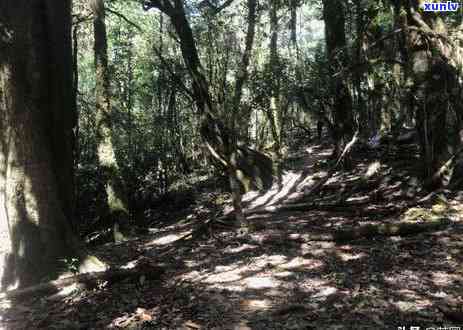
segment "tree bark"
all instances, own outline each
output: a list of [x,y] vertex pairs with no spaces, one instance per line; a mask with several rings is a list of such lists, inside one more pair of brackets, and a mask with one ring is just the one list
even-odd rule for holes
[[269,5],[270,35],[270,45],[269,43],[270,57],[269,66],[271,79],[270,84],[270,94],[269,107],[267,110],[267,114],[273,140],[272,151],[274,171],[281,183],[281,163],[282,159],[281,150],[282,144],[281,137],[282,139],[281,111],[282,113],[280,94],[280,69],[278,49],[279,23],[278,16],[279,0],[271,0]]
[[37,0],[33,1],[17,0],[0,1],[0,88],[0,220],[3,228],[7,227],[11,245],[3,266],[2,281],[3,290],[12,286],[23,286],[38,282],[42,277],[54,277],[62,266],[62,259],[76,253],[77,243],[71,230],[70,221],[73,215],[73,127],[75,123],[72,100],[72,71],[71,18],[70,1]]
[[127,222],[129,218],[128,203],[126,188],[116,159],[112,137],[112,113],[110,87],[110,75],[108,66],[107,45],[107,37],[105,19],[105,7],[104,0],[92,0],[91,4],[91,8],[93,12],[95,65],[96,73],[96,115],[97,149],[98,161],[104,177],[107,200],[107,204],[101,212],[108,221],[113,224],[114,241],[118,242],[124,238],[122,234],[119,230],[119,225],[123,222]]
[[[323,0],[323,15],[325,23],[325,34],[327,54],[329,63],[331,78],[331,91],[334,98],[333,116],[334,122],[335,156],[338,157],[345,145],[350,140],[354,133],[352,107],[352,99],[349,88],[344,80],[343,75],[337,73],[347,66],[347,56],[345,28],[345,12],[342,0]],[[348,159],[344,160],[348,163]]]
[[448,134],[448,126],[447,117],[449,109],[453,108],[458,114],[461,106],[461,87],[459,83],[459,70],[463,61],[460,55],[461,47],[456,43],[449,40],[446,25],[441,16],[432,12],[421,12],[419,1],[411,1],[405,2],[397,0],[391,0],[399,14],[404,27],[402,34],[407,46],[407,63],[413,83],[412,91],[413,96],[412,103],[416,115],[416,123],[419,139],[424,180],[432,188],[444,185],[443,176],[435,176],[436,173],[451,156],[451,150],[457,150],[459,146],[452,146]]

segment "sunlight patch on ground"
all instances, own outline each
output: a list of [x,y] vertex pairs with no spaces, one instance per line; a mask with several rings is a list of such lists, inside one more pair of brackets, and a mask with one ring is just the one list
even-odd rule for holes
[[315,149],[313,146],[311,147],[309,147],[304,150],[310,155],[314,153]]
[[324,264],[322,261],[314,259],[306,259],[302,257],[295,257],[284,265],[280,266],[280,268],[289,270],[292,269],[296,268],[313,269],[321,268]]
[[432,279],[433,283],[437,286],[447,286],[451,284],[452,284],[453,281],[456,280],[456,276],[448,274],[449,273],[439,272],[434,272],[432,275]]
[[194,260],[185,260],[183,261],[188,268],[192,268],[198,265],[198,262]]
[[248,311],[254,311],[265,310],[269,309],[272,305],[270,300],[266,299],[246,299],[242,301],[241,300],[240,306],[243,310]]
[[276,288],[280,285],[280,281],[277,280],[269,276],[263,277],[256,276],[247,278],[243,281],[248,288],[255,289],[263,289]]
[[228,253],[237,253],[249,250],[252,250],[258,247],[256,245],[244,244],[243,245],[236,247],[229,247],[225,248],[225,252]]
[[302,282],[300,283],[303,287],[311,289],[313,291],[314,287],[315,288],[318,290],[323,287],[329,287],[330,282],[327,280],[319,278],[307,278]]
[[407,279],[407,281],[412,282],[410,281],[417,282],[421,282],[421,281],[423,274],[418,273],[410,270],[406,270],[400,273],[395,273],[394,275],[388,276],[384,276],[384,281],[392,285],[397,285],[397,283],[400,283],[404,281],[404,279]]
[[206,275],[206,278],[202,280],[202,282],[210,284],[221,283],[227,283],[232,282],[239,281],[242,277],[241,273],[245,270],[241,267],[232,270],[226,271],[216,274]]
[[354,196],[356,197],[351,197],[346,199],[346,202],[349,203],[353,204],[358,203],[362,203],[368,201],[370,198],[370,196]]
[[[426,304],[430,303],[430,301],[426,299],[422,300],[424,299],[416,292],[408,289],[402,289],[398,291],[399,294],[405,298],[410,301],[415,300],[415,304],[419,299],[421,301],[423,305],[427,305]],[[423,304],[423,300],[425,303]]]
[[[286,171],[283,173],[281,185],[279,185],[276,181],[271,188],[264,193],[257,191],[251,191],[243,195],[243,202],[249,203],[248,208],[250,209],[258,207],[267,206],[271,205],[281,200],[295,199],[300,198],[304,191],[308,189],[322,178],[328,174],[325,170],[302,176],[316,161],[332,154],[330,149],[318,151],[314,147],[310,147],[305,150],[309,156],[308,159],[309,159],[308,163],[303,170],[297,171]],[[225,212],[229,212],[232,208],[227,208]]]
[[405,313],[415,312],[422,308],[420,308],[417,306],[415,301],[397,301],[392,303],[395,306],[401,311]]
[[[288,171],[283,174],[282,181],[282,186],[281,190],[279,186],[276,182],[268,191],[261,195],[261,192],[257,191],[253,191],[249,192],[243,196],[243,201],[246,202],[252,201],[248,207],[253,208],[265,205],[271,205],[277,201],[282,198],[288,198],[295,197],[288,193],[290,190],[297,191],[301,185],[300,183],[297,188],[296,185],[297,181],[301,180],[301,172]],[[301,183],[303,184],[307,184],[307,178]]]
[[0,321],[2,321],[4,320],[4,316],[2,312],[3,309],[7,309],[12,308],[12,305],[11,301],[6,299],[2,299],[1,301],[0,299]]
[[264,255],[262,256],[254,259],[254,260],[251,266],[254,269],[261,269],[267,266],[275,266],[280,265],[286,262],[287,258],[283,255],[275,255],[267,256],[269,255]]
[[132,260],[125,264],[126,265],[121,266],[121,269],[131,269],[135,268],[137,264],[137,260]]
[[329,149],[318,153],[318,156],[326,157],[331,156],[332,152],[332,149]]
[[334,174],[331,178],[326,181],[325,185],[329,185],[341,181],[341,177],[339,176],[339,172],[338,172]]
[[311,187],[320,179],[327,175],[327,172],[321,171],[314,174],[302,177],[302,171],[296,172],[292,171],[288,171],[283,174],[282,181],[282,188],[276,183],[268,190],[263,194],[258,191],[253,191],[249,192],[243,196],[243,202],[251,202],[248,206],[250,209],[263,206],[269,206],[283,199],[287,200],[290,199],[295,199],[301,196],[301,192]]
[[322,249],[331,249],[335,247],[336,247],[336,243],[332,242],[319,242],[315,244],[314,243],[314,247],[318,247]]
[[365,257],[368,255],[362,252],[357,254],[353,254],[342,252],[337,252],[337,256],[343,261],[347,261],[360,259]]
[[169,244],[174,242],[182,237],[187,234],[191,233],[191,231],[183,231],[185,232],[181,232],[178,234],[169,234],[165,236],[162,236],[147,243],[146,246],[156,246]]
[[317,293],[312,296],[315,298],[325,298],[338,292],[338,289],[334,287],[330,286],[326,286],[328,287],[321,288]]
[[220,272],[222,273],[232,271],[236,268],[235,267],[234,265],[229,265],[225,266],[216,266],[215,268],[215,272]]
[[277,273],[274,276],[277,278],[286,278],[291,276],[292,274],[293,276],[293,272],[287,271],[281,271]]
[[305,252],[306,250],[308,254],[315,256],[321,256],[325,255],[328,251],[333,249],[336,247],[334,242],[319,242],[315,244],[302,244],[301,247]]
[[[225,287],[228,289],[241,291],[247,288],[257,289],[266,288],[276,288],[280,283],[276,278],[261,274],[274,267],[279,267],[286,262],[287,258],[282,255],[265,255],[258,258],[255,258],[252,263],[248,263],[241,266],[231,265],[220,265],[215,267],[213,272],[206,271],[201,273],[196,271],[186,274],[182,277],[192,280],[199,281],[202,283],[208,284],[214,287]],[[293,263],[291,266],[304,265],[304,262],[299,262],[297,263]]]
[[381,163],[378,161],[376,161],[368,165],[368,168],[365,174],[365,178],[369,179],[370,178],[377,173],[378,173],[381,167]]

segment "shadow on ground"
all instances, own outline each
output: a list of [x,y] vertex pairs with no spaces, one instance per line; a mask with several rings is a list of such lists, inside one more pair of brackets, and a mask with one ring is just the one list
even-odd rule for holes
[[[338,208],[300,212],[283,212],[249,217],[255,229],[249,236],[238,236],[225,228],[212,226],[200,235],[187,236],[193,230],[194,223],[184,220],[152,230],[150,235],[118,245],[108,245],[98,248],[95,253],[114,267],[120,267],[145,257],[164,267],[166,273],[160,281],[141,278],[74,293],[62,299],[50,301],[37,299],[32,307],[24,302],[16,302],[15,309],[4,309],[3,323],[13,329],[92,329],[115,328],[152,329],[396,329],[400,326],[440,327],[463,326],[457,315],[443,312],[444,308],[461,309],[463,292],[463,200],[448,198],[448,203],[457,208],[450,226],[442,230],[405,237],[376,237],[339,244],[329,239],[332,230],[367,223],[397,222],[398,217],[426,193],[415,183],[416,172],[403,161],[381,164],[369,178],[360,180],[375,160],[371,155],[363,159],[359,158],[353,171],[349,173],[337,173],[321,193],[313,198],[320,201],[338,201]],[[349,204],[349,199],[376,196],[365,203]],[[285,188],[293,191],[303,180],[297,176],[296,184]],[[364,185],[358,189],[359,179]]]

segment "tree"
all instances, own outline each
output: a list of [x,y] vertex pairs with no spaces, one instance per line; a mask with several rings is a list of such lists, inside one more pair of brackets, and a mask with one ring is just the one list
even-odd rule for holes
[[340,71],[347,66],[347,48],[345,28],[345,9],[341,0],[323,0],[323,15],[325,23],[325,33],[326,47],[331,77],[331,94],[333,98],[333,113],[334,125],[335,155],[338,156],[342,151],[343,147],[349,140],[353,133],[353,125],[352,100],[349,88]]
[[24,286],[34,283],[46,276],[53,276],[62,265],[62,259],[77,252],[77,244],[71,230],[70,221],[73,215],[73,128],[75,124],[72,100],[72,61],[70,0],[56,1],[49,0],[19,1],[8,0],[0,2],[0,220],[3,228],[8,228],[8,235],[11,242],[11,249],[5,261],[2,283],[3,288],[13,285]]
[[104,0],[92,0],[91,5],[93,15],[96,82],[95,96],[96,102],[96,121],[97,143],[97,152],[99,164],[102,171],[105,182],[105,187],[107,202],[103,211],[104,215],[110,222],[114,222],[114,240],[118,241],[122,238],[119,229],[119,225],[121,221],[128,221],[129,215],[127,200],[126,189],[118,166],[112,141],[112,115],[110,85],[110,76],[108,67],[107,42],[107,37],[105,19],[105,7]]
[[[452,41],[449,34],[448,28],[440,15],[432,12],[421,12],[419,1],[392,1],[396,10],[398,19],[402,22],[403,29],[402,34],[406,44],[406,64],[413,83],[409,94],[412,109],[415,113],[422,161],[424,165],[424,178],[430,186],[438,187],[444,184],[444,172],[448,171],[454,157],[461,147],[461,141],[459,137],[452,140],[448,133],[450,129],[448,119],[452,109],[457,119],[461,116],[461,87],[458,81],[460,69],[462,65],[461,48],[458,43]],[[458,136],[459,127],[455,131]]]
[[241,206],[241,198],[240,183],[245,189],[251,186],[262,188],[267,188],[271,185],[272,179],[271,160],[266,156],[239,143],[235,132],[226,127],[220,117],[220,113],[211,96],[209,84],[199,57],[195,39],[191,28],[186,16],[183,0],[163,1],[151,0],[144,2],[144,9],[157,8],[168,16],[180,40],[180,45],[182,56],[189,73],[192,82],[193,96],[199,113],[201,117],[201,124],[200,131],[206,147],[217,164],[225,169],[228,175],[232,192],[236,219],[240,227],[246,227],[245,218]]
[[277,165],[281,162],[282,134],[282,120],[280,92],[280,62],[278,50],[279,22],[278,12],[279,6],[279,0],[272,0],[269,5],[270,37],[269,51],[270,53],[269,63],[270,77],[270,97],[269,108],[266,113],[268,117],[273,140],[274,167],[276,173],[278,173],[279,180],[281,180],[281,166]]

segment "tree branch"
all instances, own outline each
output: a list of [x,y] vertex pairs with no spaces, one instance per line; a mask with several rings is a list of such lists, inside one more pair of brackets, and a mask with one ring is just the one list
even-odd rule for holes
[[153,47],[153,49],[157,56],[161,62],[161,63],[167,70],[173,79],[181,88],[191,99],[195,99],[192,93],[185,85],[180,77],[175,73],[173,71],[170,66],[166,61],[160,51],[155,47]]
[[124,15],[116,11],[109,8],[106,8],[107,11],[112,14],[120,18],[130,25],[134,27],[139,31],[142,32],[143,30],[139,25],[135,23],[130,20]]

